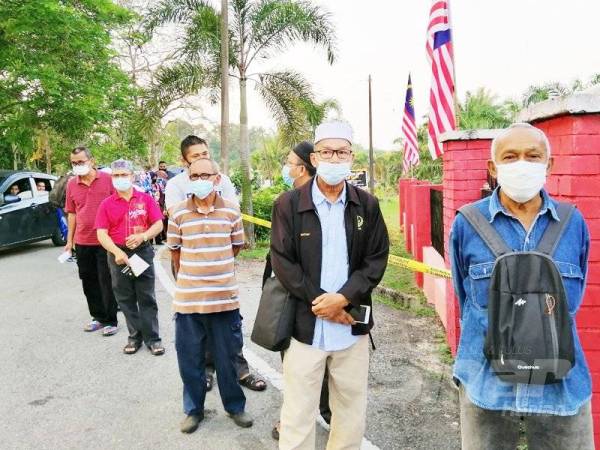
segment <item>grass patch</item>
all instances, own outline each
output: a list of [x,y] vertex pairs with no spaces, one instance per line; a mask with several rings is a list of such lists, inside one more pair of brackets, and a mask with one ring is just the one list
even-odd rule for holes
[[[400,231],[399,218],[399,204],[397,195],[380,199],[380,207],[387,227],[390,240],[390,253],[397,256],[413,259],[413,256],[405,250],[405,244],[403,235]],[[388,265],[386,272],[381,283],[384,286],[395,290],[415,296],[424,301],[425,299],[423,293],[416,285],[414,279],[414,273],[410,270],[391,265]]]
[[269,241],[256,241],[254,248],[243,249],[239,254],[237,258],[245,260],[265,261],[266,256],[269,251]]

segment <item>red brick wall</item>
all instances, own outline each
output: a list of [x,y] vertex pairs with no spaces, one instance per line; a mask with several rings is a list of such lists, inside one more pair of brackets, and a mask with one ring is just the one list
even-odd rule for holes
[[[490,156],[490,139],[448,141],[444,143],[443,168],[443,199],[444,209],[445,257],[448,267],[450,267],[448,251],[448,237],[457,210],[462,206],[481,198],[481,190],[487,179],[486,163]],[[456,353],[459,336],[459,310],[451,281],[447,281],[447,291],[448,295],[447,304],[447,339],[453,354]]]
[[579,333],[589,366],[592,372],[594,396],[592,403],[594,417],[596,446],[600,449],[600,266],[600,113],[587,115],[570,115],[542,121],[533,124],[546,133],[550,141],[555,162],[552,175],[547,186],[548,192],[556,198],[574,203],[583,214],[590,231],[591,241],[587,286],[583,304],[576,318]]
[[[554,198],[575,203],[585,218],[591,234],[591,245],[587,286],[583,304],[577,316],[577,327],[592,375],[594,396],[592,403],[594,417],[596,446],[600,448],[600,377],[600,114],[570,115],[540,121],[533,124],[544,131],[549,138],[555,162],[553,171],[545,187]],[[481,198],[480,190],[486,179],[486,161],[489,157],[491,139],[490,140],[450,141],[444,143],[444,224],[446,236],[446,260],[449,262],[447,240],[455,211],[464,204]],[[458,307],[453,294],[449,294],[447,301],[448,324],[454,323],[454,327],[448,326],[447,339],[454,353],[458,342]],[[448,292],[453,292],[450,285]]]

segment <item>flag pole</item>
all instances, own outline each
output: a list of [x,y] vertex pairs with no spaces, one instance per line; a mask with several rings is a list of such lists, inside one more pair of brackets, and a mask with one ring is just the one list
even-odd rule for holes
[[373,146],[372,123],[372,79],[369,73],[368,82],[368,92],[369,114],[369,190],[371,194],[375,195],[374,172],[374,163]]
[[457,87],[456,66],[456,62],[454,45],[455,41],[454,36],[454,29],[453,25],[451,9],[450,4],[450,0],[447,0],[448,10],[448,18],[449,26],[451,31],[452,47],[452,57],[453,75],[454,89],[453,93],[454,109],[454,114],[456,129],[460,128],[459,127],[459,105],[457,95]]

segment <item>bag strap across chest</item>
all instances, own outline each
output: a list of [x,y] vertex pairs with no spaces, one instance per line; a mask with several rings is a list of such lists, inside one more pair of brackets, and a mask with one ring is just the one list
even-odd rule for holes
[[[503,239],[492,226],[489,221],[477,207],[473,203],[462,207],[458,211],[468,221],[495,256],[497,258],[512,251],[506,244]],[[558,244],[575,208],[572,204],[559,202],[557,208],[558,221],[550,221],[536,249],[536,251],[549,255],[553,254]]]

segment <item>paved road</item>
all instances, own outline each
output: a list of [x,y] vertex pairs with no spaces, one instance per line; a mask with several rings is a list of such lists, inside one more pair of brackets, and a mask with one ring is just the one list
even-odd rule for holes
[[[0,449],[83,449],[94,447],[113,449],[181,449],[193,447],[209,450],[276,449],[276,443],[270,438],[270,430],[277,417],[281,401],[279,356],[253,345],[248,338],[258,303],[261,265],[243,262],[238,267],[248,359],[253,367],[271,380],[267,392],[257,393],[246,390],[248,409],[256,419],[252,429],[238,429],[224,414],[216,390],[207,395],[207,417],[196,434],[184,435],[177,430],[183,415],[181,408],[181,387],[173,342],[173,328],[168,281],[156,282],[161,332],[167,351],[166,356],[154,357],[144,349],[132,356],[122,354],[121,349],[126,341],[125,323],[120,314],[120,333],[106,338],[97,333],[84,333],[81,328],[89,317],[74,263],[59,264],[56,260],[59,251],[49,243],[39,243],[17,250],[0,253],[0,341],[3,347],[0,371]],[[430,318],[419,318],[377,304],[374,313],[379,325],[375,333],[378,350],[372,353],[367,438],[364,448],[399,449],[458,449],[458,423],[455,394],[448,381],[448,367],[439,362],[433,337],[436,332]],[[317,449],[325,448],[326,430],[318,426]]]

